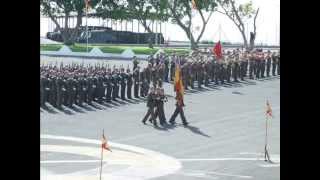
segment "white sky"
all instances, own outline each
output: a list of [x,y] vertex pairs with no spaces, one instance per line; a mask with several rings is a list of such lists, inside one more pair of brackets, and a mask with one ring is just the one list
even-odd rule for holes
[[[279,45],[280,17],[280,0],[252,0],[254,8],[261,8],[256,22],[257,28],[257,32],[256,43],[263,43],[271,45]],[[222,29],[221,36],[221,41],[238,42],[242,42],[242,37],[236,26],[233,23],[228,17],[219,13],[215,12],[211,17],[208,23],[205,31],[201,40],[211,40],[215,41],[219,40],[219,35],[218,30],[220,24]],[[165,38],[166,39],[183,41],[187,41],[188,39],[186,35],[182,29],[178,25],[167,23],[162,24],[162,32]],[[48,23],[48,18],[40,18],[41,28],[40,35],[44,37],[48,29],[53,29],[53,23]],[[201,26],[202,22],[198,13],[195,13],[192,21],[193,27]],[[102,25],[103,22],[96,19],[91,19],[88,21],[88,25]],[[245,29],[246,28],[249,29],[248,34],[253,28],[253,18]],[[136,22],[134,22],[134,31],[137,32],[138,28]],[[248,2],[248,0],[236,0],[240,3],[244,2]],[[128,30],[131,30],[132,25],[128,22]],[[140,33],[144,30],[142,26],[140,26]],[[117,29],[120,30],[120,25],[118,25]],[[85,25],[85,18],[83,21],[83,25]],[[124,22],[123,25],[124,28]]]

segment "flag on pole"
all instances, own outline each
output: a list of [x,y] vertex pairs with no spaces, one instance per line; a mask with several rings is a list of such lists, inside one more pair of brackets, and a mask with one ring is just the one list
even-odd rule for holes
[[180,63],[178,60],[176,63],[175,71],[174,86],[174,90],[178,93],[180,93],[183,97],[184,91],[184,89],[182,81],[182,77]]
[[108,150],[108,151],[112,152],[110,148],[104,135],[104,134],[103,132],[102,139],[102,149]]
[[190,1],[192,2],[192,7],[193,9],[197,9],[196,3],[195,0]]
[[221,59],[222,57],[222,47],[220,41],[218,41],[218,43],[214,46],[213,51],[215,55],[216,55],[218,59]]
[[271,106],[270,105],[268,101],[267,100],[266,106],[267,104],[267,108],[266,113],[268,116],[273,117],[272,112]]

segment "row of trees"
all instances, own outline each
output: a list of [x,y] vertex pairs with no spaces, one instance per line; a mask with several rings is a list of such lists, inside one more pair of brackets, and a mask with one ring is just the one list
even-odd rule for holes
[[[254,42],[256,35],[256,21],[259,9],[255,10],[252,5],[252,2],[242,4],[238,4],[233,0],[40,0],[40,8],[42,14],[48,16],[55,24],[58,29],[61,33],[65,44],[74,44],[79,28],[82,23],[82,19],[85,15],[86,9],[86,1],[90,6],[91,12],[94,12],[94,16],[105,19],[110,18],[116,20],[138,20],[141,25],[145,28],[148,33],[153,33],[150,27],[150,22],[155,20],[163,22],[170,22],[178,25],[183,30],[190,41],[192,49],[196,49],[204,33],[208,23],[211,18],[213,13],[216,12],[226,15],[235,25],[241,34],[243,39],[244,47],[250,50],[254,47]],[[200,33],[197,36],[192,30],[192,17],[194,13],[200,14],[202,27],[198,27]],[[254,29],[250,34],[250,39],[249,44],[244,23],[247,21],[252,21]],[[70,28],[68,21],[71,15],[75,15],[77,20],[75,28]],[[58,23],[57,18],[62,15],[65,18],[63,27]]]

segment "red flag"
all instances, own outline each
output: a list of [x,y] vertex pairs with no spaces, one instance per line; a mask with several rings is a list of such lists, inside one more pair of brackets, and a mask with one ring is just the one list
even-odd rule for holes
[[112,152],[110,148],[104,135],[103,133],[102,138],[102,149],[108,150],[108,151]]
[[222,57],[222,47],[220,41],[215,45],[215,47],[213,49],[214,54],[216,55],[218,59],[221,59]]
[[272,110],[270,105],[268,101],[267,102],[267,107],[266,114],[271,117],[273,117],[272,112]]

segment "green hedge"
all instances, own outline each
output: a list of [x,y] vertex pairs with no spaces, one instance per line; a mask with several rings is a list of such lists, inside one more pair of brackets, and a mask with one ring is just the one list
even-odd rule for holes
[[132,51],[136,54],[142,54],[151,55],[155,53],[160,49],[156,48],[152,48],[154,49],[150,48],[142,47],[137,48],[139,47],[135,48],[132,48]]
[[170,54],[174,53],[179,55],[182,54],[188,54],[189,52],[189,50],[187,49],[164,49],[164,52],[168,54]]
[[59,51],[61,49],[62,45],[58,44],[57,45],[55,44],[49,44],[45,45],[40,45],[40,50],[43,51]]
[[121,47],[106,46],[102,46],[104,47],[99,47],[102,52],[105,53],[111,53],[120,54],[126,49]]
[[[85,46],[73,45],[68,47],[70,48],[72,52],[87,52],[87,47]],[[92,46],[88,46],[88,52],[90,52],[91,51],[93,47]]]

